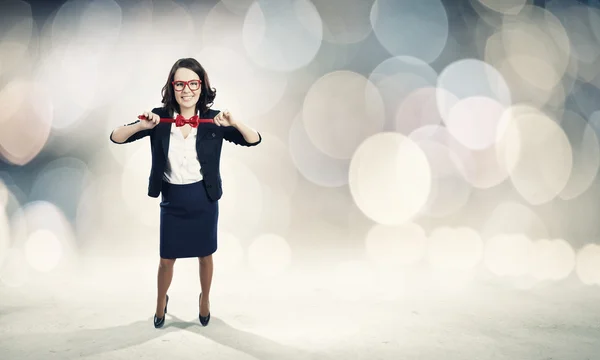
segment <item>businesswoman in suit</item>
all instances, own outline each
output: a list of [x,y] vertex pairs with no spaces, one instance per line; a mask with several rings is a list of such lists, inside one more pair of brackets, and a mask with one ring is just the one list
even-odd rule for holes
[[210,109],[217,92],[211,87],[206,71],[194,58],[185,58],[177,61],[172,67],[162,91],[162,107],[143,112],[138,121],[114,129],[109,136],[111,141],[118,144],[129,143],[149,136],[150,140],[152,159],[148,191],[148,196],[157,197],[162,194],[160,206],[160,258],[157,280],[157,298],[154,325],[157,329],[163,326],[169,298],[167,292],[172,280],[174,263],[177,258],[198,257],[201,292],[199,296],[199,322],[206,327],[210,319],[209,298],[213,272],[212,254],[217,250],[218,202],[223,193],[220,172],[220,157],[223,140],[242,146],[256,146],[263,140],[259,133],[245,125],[229,112]]

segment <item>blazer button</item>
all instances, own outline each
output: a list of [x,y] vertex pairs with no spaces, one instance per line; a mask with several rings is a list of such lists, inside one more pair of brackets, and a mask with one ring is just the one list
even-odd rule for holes
[[212,133],[212,137],[215,137],[217,135],[214,133]]

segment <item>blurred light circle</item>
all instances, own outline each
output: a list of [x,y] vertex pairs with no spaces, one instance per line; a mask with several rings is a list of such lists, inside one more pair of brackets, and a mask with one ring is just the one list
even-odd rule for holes
[[289,269],[292,259],[292,252],[290,246],[284,238],[275,234],[263,234],[253,240],[252,244],[248,247],[248,260],[250,268],[254,271],[263,276],[276,276],[281,275]]
[[[50,27],[49,35],[51,43],[54,48],[61,48],[72,44],[79,43],[76,45],[86,47],[90,50],[95,50],[96,55],[101,55],[104,51],[108,51],[110,46],[114,45],[118,40],[121,26],[122,12],[119,4],[112,0],[95,1],[81,0],[69,0],[62,3],[62,5],[54,12],[52,17],[48,20]],[[97,35],[102,33],[102,37]]]
[[576,257],[576,273],[581,281],[583,283],[587,285],[600,285],[600,245],[594,244],[587,244],[578,251]]
[[598,109],[597,99],[600,97],[600,84],[578,82],[570,95],[570,105],[573,106],[573,111],[576,111],[582,114],[584,118],[593,118]]
[[[149,32],[150,37],[146,39],[149,46],[158,46],[154,55],[155,57],[164,44],[168,42],[170,50],[170,63],[174,62],[174,58],[179,58],[188,57],[183,54],[189,54],[190,48],[196,46],[199,42],[195,32],[195,27],[199,22],[191,16],[188,6],[176,1],[166,0],[146,3],[140,2],[145,6],[149,6],[151,10],[151,14],[149,14],[151,28]],[[136,20],[135,25],[140,24]],[[164,74],[168,74],[168,70]]]
[[503,105],[496,101],[487,97],[473,96],[458,101],[450,110],[445,123],[450,133],[460,142],[470,149],[479,150],[485,149],[495,144],[496,138],[497,128],[505,109]]
[[413,91],[401,101],[396,112],[396,124],[395,129],[401,133],[407,135],[419,128],[430,125],[441,125],[443,121],[437,107],[437,89],[433,87],[423,87]]
[[463,165],[459,156],[447,146],[431,139],[419,139],[418,131],[408,136],[411,140],[415,141],[425,154],[429,163],[431,171],[431,187],[427,202],[421,211],[422,214],[434,217],[443,217],[448,216],[454,213],[464,206],[468,201],[472,190],[470,185],[463,176],[464,172]]
[[[517,73],[530,79],[538,87],[544,89],[544,82],[549,86],[548,80],[557,83],[562,77],[567,69],[571,54],[571,47],[569,37],[565,28],[558,18],[547,9],[527,4],[517,16],[503,16],[502,38],[506,54],[510,57],[515,56],[523,60],[528,59],[521,63],[517,61],[513,64]],[[529,67],[532,58],[539,65],[541,60],[548,63],[554,70],[546,73],[547,68],[538,69]],[[518,67],[519,64],[527,65],[531,71]],[[547,77],[542,76],[545,72]],[[532,74],[536,77],[531,78]]]
[[100,59],[95,57],[79,44],[75,43],[60,47],[55,47],[49,55],[42,60],[36,74],[36,80],[47,88],[53,90],[50,94],[54,109],[54,116],[52,124],[53,129],[67,130],[83,119],[85,114],[93,108],[97,93],[98,86],[101,79],[98,72]]
[[457,271],[455,270],[463,271],[470,270],[476,266],[482,259],[484,245],[479,235],[475,230],[465,227],[456,228],[442,227],[436,229],[431,232],[427,258],[430,265],[435,269]]
[[[237,146],[225,141],[224,141],[222,153],[222,159],[234,159],[244,165],[251,171],[259,182],[261,186],[268,186],[274,189],[281,189],[290,194],[294,192],[298,184],[298,172],[291,158],[289,146],[274,134],[267,131],[259,130],[263,140],[258,146],[249,148],[241,146]],[[223,177],[224,186],[228,178]],[[239,183],[243,183],[242,178]]]
[[506,201],[498,204],[494,209],[489,217],[483,225],[482,237],[485,240],[507,233],[516,234],[522,234],[526,236],[530,239],[541,239],[548,238],[549,232],[545,223],[539,215],[529,207],[523,204],[515,202],[510,202]]
[[531,275],[538,280],[561,280],[566,278],[572,272],[575,267],[575,253],[569,243],[562,239],[552,240],[543,239],[533,242],[533,257]]
[[323,21],[323,39],[328,42],[342,44],[352,44],[360,42],[366,39],[371,32],[372,28],[369,16],[374,0],[314,0],[313,2],[317,9]]
[[93,178],[93,175],[88,168],[86,163],[79,159],[71,157],[63,157],[50,162],[39,171],[39,175],[35,178],[31,187],[31,192],[29,198],[31,201],[40,200],[47,201],[59,207],[69,218],[75,217],[79,200],[85,188]]
[[599,9],[592,7],[586,7],[588,21],[586,22],[590,25],[590,29],[594,36],[596,40],[596,41],[600,42],[600,9]]
[[567,200],[576,198],[586,192],[590,187],[596,178],[600,165],[600,147],[597,134],[589,123],[577,113],[570,111],[566,111],[561,126],[565,132],[573,152],[573,167],[568,182],[559,195],[560,199]]
[[[43,230],[51,232],[54,238],[60,242],[62,250],[61,252],[63,260],[69,260],[76,250],[75,238],[72,225],[61,209],[54,204],[46,201],[35,201],[25,204],[11,219],[11,227],[13,228],[14,244],[22,249],[35,232]],[[46,231],[38,234],[34,237],[34,241],[38,241],[40,237],[47,235]]]
[[197,58],[202,60],[202,65],[210,75],[211,85],[218,84],[218,94],[213,108],[218,108],[223,105],[221,110],[228,110],[235,114],[243,114],[244,118],[256,118],[269,112],[280,101],[284,94],[288,83],[287,78],[280,74],[275,74],[252,65],[243,54],[228,48],[212,46],[205,47],[198,53]]
[[[484,49],[485,53],[484,57],[485,61],[495,66],[506,80],[512,91],[512,97],[513,103],[528,101],[538,107],[547,106],[561,107],[565,101],[565,89],[561,84],[556,82],[559,74],[553,66],[545,59],[534,54],[507,53],[504,44],[503,38],[505,28],[497,32],[488,38]],[[541,71],[545,68],[548,72]]]
[[238,15],[243,15],[248,11],[250,7],[255,1],[256,0],[221,0],[219,4],[222,4],[230,11]]
[[372,83],[361,75],[350,71],[337,71],[325,75],[312,85],[304,99],[302,117],[306,132],[314,145],[322,152],[334,158],[343,159],[349,159],[361,143],[368,137],[377,133],[383,129],[384,119],[384,111],[382,99],[378,91]]
[[513,92],[513,102],[530,102],[538,107],[549,106],[556,108],[562,107],[565,101],[565,97],[570,91],[568,81],[567,71],[573,76],[577,75],[577,61],[570,61],[571,53],[569,37],[560,21],[550,12],[545,8],[528,5],[521,8],[518,14],[508,14],[503,16],[501,24],[496,32],[486,40],[484,52],[484,60],[499,70],[510,85]]
[[511,55],[506,60],[508,65],[511,66],[522,79],[545,91],[550,91],[557,85],[561,78],[561,74],[558,74],[554,68],[543,59],[524,55]]
[[372,262],[379,268],[384,269],[396,269],[401,267],[418,263],[425,255],[428,240],[423,228],[415,223],[408,223],[398,226],[388,226],[379,224],[375,224],[369,231],[366,237],[365,246],[367,255]]
[[0,14],[0,33],[2,36],[0,39],[0,75],[2,75],[20,64],[28,54],[27,51],[31,44],[32,38],[34,34],[34,21],[32,17],[32,12],[31,5],[25,1],[17,0],[4,0],[1,5],[3,10]]
[[594,130],[595,134],[597,138],[600,138],[600,110],[596,111],[594,111],[590,116],[587,122],[591,129]]
[[48,272],[54,269],[60,261],[62,256],[62,245],[53,232],[44,229],[40,229],[31,233],[28,238],[24,248],[25,256],[31,267],[40,272]]
[[17,286],[23,285],[31,274],[28,270],[33,269],[42,272],[49,272],[65,274],[72,273],[77,248],[72,226],[61,210],[51,203],[43,201],[35,201],[26,204],[11,217],[12,252],[13,259],[7,256],[1,276],[4,282]]
[[447,42],[449,29],[447,13],[443,4],[440,0],[421,0],[417,2],[405,0],[376,0],[371,9],[370,20],[376,37],[386,50],[393,55],[410,55],[421,59],[429,63],[433,62],[439,57]]
[[412,219],[422,208],[428,199],[431,183],[431,170],[425,155],[418,145],[408,138],[398,133],[382,133],[370,137],[361,144],[352,157],[349,173],[349,185],[352,196],[356,204],[365,215],[378,223],[386,225],[399,225]]
[[325,187],[339,187],[347,184],[349,167],[350,160],[334,158],[322,152],[313,144],[305,130],[301,115],[296,115],[289,132],[289,146],[291,158],[299,172],[309,181],[317,185]]
[[[414,92],[420,89],[434,87],[437,80],[437,73],[431,66],[422,60],[411,56],[396,56],[385,60],[376,66],[370,74],[368,78],[376,87],[382,98],[385,109],[385,116],[389,121],[395,119],[395,123],[391,123],[385,128],[390,130],[397,126],[396,129],[406,135],[409,133],[405,129],[419,119],[412,120],[410,113],[406,114],[411,103],[404,104]],[[410,101],[413,102],[418,99],[411,98]],[[408,115],[408,119],[404,117]]]
[[[458,141],[444,126],[428,125],[415,130],[410,134],[410,138],[418,142],[431,141],[440,144],[449,148],[452,159],[459,160],[460,165],[457,168],[467,182],[475,188],[485,189],[493,187],[501,183],[508,178],[508,174],[505,162],[501,162],[498,155],[499,151],[503,149],[500,145],[505,141],[503,135],[495,145],[482,150],[475,150],[469,149]],[[498,134],[504,134],[499,129]],[[446,184],[442,185],[445,189]]]
[[473,97],[478,98],[488,98],[494,100],[501,106],[506,107],[512,105],[511,94],[511,90],[502,75],[494,67],[483,61],[475,59],[463,59],[454,62],[445,67],[439,75],[437,86],[438,90],[437,97],[437,105],[443,120],[448,121],[452,109],[462,100]]
[[15,165],[26,165],[40,153],[48,140],[53,120],[53,105],[50,99],[50,95],[46,88],[36,82],[14,80],[0,90],[0,106],[7,111],[0,112],[0,125],[2,129],[0,133],[0,157]]
[[246,14],[243,29],[243,40],[244,46],[250,58],[258,65],[264,68],[284,72],[296,70],[306,65],[313,60],[321,45],[323,33],[323,25],[318,12],[313,4],[307,0],[299,0],[293,1],[287,0],[275,2],[264,2],[258,1],[253,3]]
[[501,1],[493,0],[475,0],[477,1],[489,9],[507,15],[515,15],[519,13],[527,3],[527,0],[505,0]]
[[119,4],[113,0],[104,0],[100,1],[88,1],[82,12],[78,19],[77,34],[81,39],[85,41],[87,46],[95,50],[95,55],[107,55],[119,39],[122,23],[122,10]]
[[9,200],[9,196],[11,195],[2,177],[3,173],[0,173],[0,210],[4,211],[8,204]]
[[[20,210],[23,203],[25,203],[28,195],[25,194],[22,189],[17,186],[10,175],[6,172],[0,172],[0,209],[4,210],[7,216],[9,217]],[[4,183],[1,181],[4,180]]]
[[565,187],[571,175],[573,159],[571,146],[569,140],[560,126],[542,113],[533,109],[526,111],[517,109],[507,112],[504,129],[504,133],[506,138],[504,156],[513,186],[523,197],[527,201],[534,206],[546,203],[555,198]]
[[[201,25],[200,31],[201,41],[203,48],[209,48],[214,46],[228,48],[237,52],[246,54],[242,39],[245,14],[250,6],[254,3],[254,0],[240,0],[239,4],[245,6],[241,13],[233,7],[231,1],[226,2],[220,1],[215,4],[207,3],[195,2],[190,6],[190,10],[194,19]],[[198,60],[203,62],[210,59],[203,58]],[[215,36],[218,32],[219,36]]]
[[497,235],[487,240],[484,252],[484,261],[487,268],[493,273],[498,276],[523,276],[529,274],[531,267],[531,262],[534,249],[532,242],[527,236],[520,234],[504,234]]

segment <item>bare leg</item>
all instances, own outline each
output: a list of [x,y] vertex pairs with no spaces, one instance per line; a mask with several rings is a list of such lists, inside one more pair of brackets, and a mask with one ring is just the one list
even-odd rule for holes
[[209,310],[209,299],[213,273],[213,261],[212,254],[208,256],[199,258],[200,275],[200,279],[202,295],[200,301],[200,316],[208,316]]
[[173,276],[173,271],[175,259],[165,259],[161,258],[160,260],[157,279],[158,290],[157,295],[157,299],[156,316],[160,318],[164,317],[164,310],[166,303],[166,295],[171,283]]

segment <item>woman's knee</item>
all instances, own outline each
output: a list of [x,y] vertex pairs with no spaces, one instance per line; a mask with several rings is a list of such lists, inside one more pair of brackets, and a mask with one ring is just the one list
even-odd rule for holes
[[212,264],[212,255],[208,255],[210,256],[200,257],[198,258],[200,263],[200,265],[205,265]]
[[161,258],[160,261],[159,266],[163,268],[172,268],[174,265],[176,259],[169,259]]

